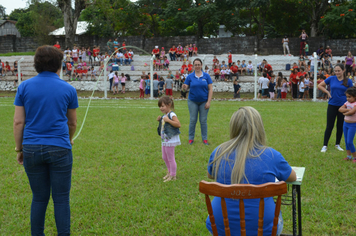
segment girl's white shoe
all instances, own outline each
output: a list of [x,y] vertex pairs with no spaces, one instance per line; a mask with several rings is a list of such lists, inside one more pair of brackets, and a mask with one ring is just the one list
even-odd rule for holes
[[335,148],[340,151],[345,151],[339,146],[341,145],[335,145]]
[[321,150],[321,152],[325,153],[327,150],[327,146],[323,146]]

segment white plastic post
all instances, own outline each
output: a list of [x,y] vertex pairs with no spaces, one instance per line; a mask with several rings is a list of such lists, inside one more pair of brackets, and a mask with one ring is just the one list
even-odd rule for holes
[[64,80],[63,79],[63,64],[64,60],[62,60],[62,62],[60,74],[60,79]]
[[204,68],[206,56],[205,54],[203,59],[202,63],[203,61],[202,66],[202,71],[204,71]]
[[25,59],[23,57],[19,60],[18,61],[18,85],[20,85],[22,81],[21,80],[21,62]]
[[153,61],[155,57],[155,55],[152,55],[150,62],[150,99],[153,99]]
[[315,52],[313,53],[314,59],[314,81],[313,96],[313,101],[316,101],[317,96],[316,92],[317,94],[317,65],[318,67],[317,58],[317,53]]
[[107,64],[110,58],[108,56],[106,59],[105,57],[104,64],[104,82],[103,80],[104,88],[104,96],[106,100],[107,98],[107,84],[108,86],[107,81],[108,81],[107,74]]
[[257,54],[255,54],[255,58],[254,63],[255,63],[254,78],[254,97],[255,101],[257,98]]

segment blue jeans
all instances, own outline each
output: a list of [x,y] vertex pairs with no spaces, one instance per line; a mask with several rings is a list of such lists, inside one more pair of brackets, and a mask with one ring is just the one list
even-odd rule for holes
[[173,53],[169,53],[169,54],[171,61],[175,61],[176,57],[176,53],[175,52]]
[[123,62],[123,58],[115,58],[115,62],[118,64],[119,61],[122,66]]
[[129,59],[125,59],[125,65],[129,64],[130,66],[131,64],[132,59],[130,57]]
[[350,152],[353,153],[356,151],[355,147],[353,143],[356,132],[356,123],[350,123],[344,122],[343,128],[345,141],[346,146],[346,150],[352,151]]
[[189,140],[194,140],[195,134],[195,129],[198,117],[198,112],[199,114],[199,120],[201,127],[201,132],[202,140],[207,140],[207,117],[209,109],[205,109],[206,100],[205,102],[194,102],[188,99],[188,107],[190,116],[189,133]]
[[23,164],[28,177],[32,192],[33,195],[31,209],[31,235],[44,236],[44,232],[45,215],[51,192],[54,204],[54,211],[57,230],[59,236],[66,235],[70,235],[70,210],[69,199],[71,184],[72,164],[73,160],[72,155],[72,150],[60,147],[44,145],[23,145],[23,150],[24,160]]

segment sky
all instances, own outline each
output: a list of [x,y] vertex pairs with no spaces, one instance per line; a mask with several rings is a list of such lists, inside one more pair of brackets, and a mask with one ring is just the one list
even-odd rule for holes
[[[9,16],[14,9],[22,8],[26,8],[27,6],[27,0],[9,0],[5,1],[1,1],[0,5],[4,6],[6,9],[6,14]],[[138,0],[131,0],[131,2],[135,2]]]
[[6,8],[6,14],[9,15],[14,9],[21,8],[26,8],[27,6],[27,1],[25,0],[8,0],[6,1],[1,1],[1,3],[0,4]]

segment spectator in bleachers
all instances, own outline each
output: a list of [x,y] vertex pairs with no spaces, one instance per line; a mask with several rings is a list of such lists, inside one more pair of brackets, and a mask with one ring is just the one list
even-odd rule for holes
[[263,61],[264,63],[264,69],[268,70],[267,71],[267,74],[270,76],[272,76],[273,70],[272,71],[272,66],[269,64],[268,64],[267,60],[264,59]]
[[305,55],[308,56],[309,50],[309,46],[307,42],[305,42],[304,51],[305,51]]
[[218,66],[215,66],[214,70],[215,80],[218,81],[219,79],[220,73],[221,75],[220,70]]
[[352,72],[352,69],[355,64],[355,60],[353,54],[352,56],[351,51],[348,51],[348,53],[345,59],[346,63],[346,73],[351,72]]
[[[5,76],[8,74],[6,73],[11,71],[13,76],[14,74],[14,73],[11,69],[10,65],[8,61],[5,62],[5,67],[4,66],[3,70],[5,73]],[[2,64],[0,59],[0,63],[1,65],[0,66],[3,66],[3,62]],[[5,68],[5,71],[4,70]]]
[[225,62],[226,61],[222,61],[221,65],[220,66],[221,70],[223,67],[227,68],[227,66]]
[[116,37],[113,43],[115,53],[116,51],[117,53],[120,43],[119,45],[118,40]]
[[188,48],[189,53],[189,57],[192,57],[193,55],[193,47],[191,43]]
[[300,55],[298,62],[300,68],[301,67],[303,66],[306,67],[305,59],[303,55]]
[[110,55],[114,52],[114,42],[113,44],[112,39],[109,39],[107,43],[107,48]]
[[208,66],[209,65],[206,65],[204,71],[205,73],[209,74],[210,70]]
[[115,57],[115,61],[116,63],[121,65],[122,67],[124,60],[124,55],[121,51],[117,51]]
[[241,76],[241,72],[242,68],[241,67],[240,60],[237,60],[237,64],[236,65],[238,68],[238,72]]
[[228,62],[230,68],[232,65],[232,56],[231,49],[228,53]]
[[235,76],[237,81],[239,79],[238,74],[238,68],[235,63],[234,61],[232,65],[230,68],[231,72],[230,76],[230,80],[233,80],[233,76]]
[[333,56],[332,55],[332,49],[331,51],[330,46],[327,46],[325,50],[325,55],[328,55],[331,59],[331,61]]
[[177,61],[180,60],[178,61],[182,61],[184,52],[182,47],[178,47],[180,48],[177,48],[176,57],[177,57]]
[[169,53],[170,59],[171,61],[175,61],[176,59],[176,55],[177,49],[174,44],[171,49],[170,47]]
[[242,60],[241,67],[241,75],[243,72],[246,76],[247,70],[247,65],[245,64],[245,60]]
[[177,49],[178,50],[182,50],[183,52],[183,46],[182,48],[181,43],[179,43]]
[[317,51],[317,53],[318,59],[322,59],[324,55],[324,52],[323,45],[320,45],[320,47]]
[[332,68],[332,65],[330,60],[328,54],[325,54],[324,58],[322,60],[322,67],[326,70],[330,70],[328,69]]
[[164,57],[166,53],[165,54],[165,50],[163,46],[161,49],[160,57]]
[[158,46],[154,46],[156,47],[152,50],[152,55],[155,55],[156,58],[159,58],[160,54],[160,51]]
[[197,57],[198,50],[197,46],[194,44],[193,45],[193,55],[196,55]]
[[247,68],[247,72],[249,75],[253,75],[253,66],[251,61],[249,61],[249,63],[246,68]]
[[61,48],[60,43],[59,45],[59,41],[58,40],[54,46],[55,47],[60,50]]
[[130,55],[126,50],[124,55],[125,59],[125,65],[128,65],[126,64],[131,65],[132,59],[131,53]]

